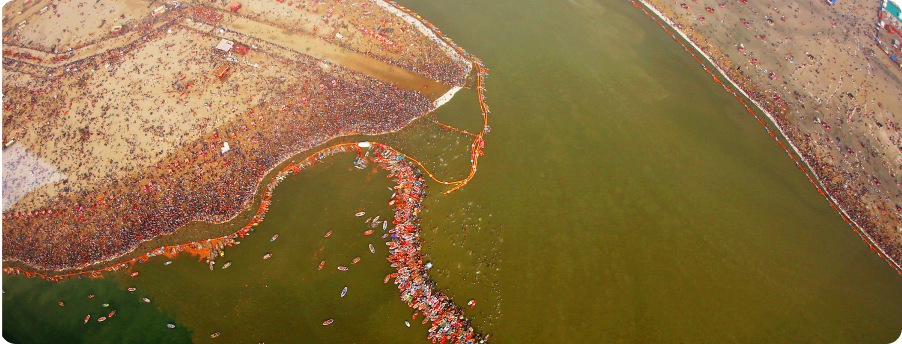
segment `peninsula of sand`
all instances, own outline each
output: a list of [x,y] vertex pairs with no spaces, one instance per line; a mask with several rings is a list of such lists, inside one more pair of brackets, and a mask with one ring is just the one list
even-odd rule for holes
[[902,72],[892,47],[885,42],[887,34],[883,20],[888,16],[881,1],[794,1],[697,0],[687,1],[635,0],[676,31],[675,38],[686,40],[718,71],[715,78],[725,75],[735,88],[771,120],[789,143],[787,151],[800,156],[801,166],[842,215],[874,250],[901,274],[902,250],[902,183],[898,172],[902,167],[902,135],[900,129],[902,102]]
[[192,223],[224,223],[251,207],[264,176],[288,158],[340,136],[394,132],[449,100],[458,89],[475,86],[473,72],[475,59],[445,38],[437,28],[402,6],[381,0],[294,1],[290,0],[187,1],[103,0],[14,0],[3,7],[3,240],[3,264],[43,271],[80,270],[96,264],[109,264],[135,251],[143,243],[176,233]]

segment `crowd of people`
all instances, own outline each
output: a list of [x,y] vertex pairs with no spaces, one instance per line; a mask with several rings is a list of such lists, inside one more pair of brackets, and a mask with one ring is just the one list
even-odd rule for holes
[[424,316],[423,322],[432,321],[428,337],[432,342],[471,343],[482,343],[487,339],[475,331],[461,309],[447,296],[435,287],[435,283],[428,277],[429,265],[424,263],[421,251],[420,230],[418,214],[422,208],[421,202],[425,195],[426,184],[424,176],[416,171],[412,162],[406,160],[404,156],[377,143],[374,160],[382,168],[390,172],[388,176],[397,183],[396,192],[389,204],[394,206],[395,212],[392,222],[393,226],[389,231],[391,241],[386,243],[389,247],[389,260],[397,271],[392,276],[401,293],[401,299]]
[[[902,207],[893,203],[902,193],[887,190],[888,184],[882,187],[876,175],[879,170],[887,170],[885,178],[895,178],[893,163],[881,162],[881,155],[866,136],[870,135],[879,143],[872,130],[857,117],[874,120],[879,128],[883,127],[876,118],[874,110],[863,114],[862,104],[849,93],[840,92],[845,77],[852,78],[849,71],[862,72],[865,65],[871,75],[871,64],[866,57],[848,56],[851,65],[839,65],[837,55],[814,64],[815,57],[809,53],[805,60],[794,61],[791,53],[781,53],[778,61],[784,58],[791,65],[796,64],[792,73],[779,75],[764,67],[762,62],[771,58],[769,52],[759,51],[761,59],[750,59],[753,68],[746,69],[759,74],[747,73],[740,62],[728,57],[723,47],[712,43],[711,36],[717,33],[718,23],[708,22],[714,26],[703,30],[693,24],[693,20],[698,20],[697,15],[687,15],[655,0],[645,1],[663,14],[718,67],[752,100],[767,112],[791,144],[797,148],[804,161],[799,161],[801,167],[808,165],[826,192],[848,216],[848,220],[868,235],[862,237],[869,245],[873,243],[879,250],[872,247],[897,270],[902,259],[902,244],[893,230],[902,220]],[[849,33],[865,34],[873,29],[855,15],[842,20],[849,23],[832,22],[833,26],[846,24]],[[838,78],[819,78],[827,84],[819,84],[813,81],[801,82],[799,77],[807,70],[813,69],[815,80],[823,70],[817,68],[835,67]],[[747,25],[739,29],[731,28],[727,31],[754,30],[764,42],[773,25]],[[829,45],[839,46],[849,44],[830,37],[829,41],[813,38],[815,42],[824,49]],[[794,84],[783,83],[782,88],[761,83],[762,75],[772,80],[789,79]],[[823,86],[820,91],[825,99],[804,96],[798,91]],[[758,13],[752,5],[733,4],[741,14],[744,9]],[[822,118],[809,114],[818,109],[827,112]],[[801,85],[802,89],[790,94],[788,86]],[[748,55],[747,46],[738,44],[740,54]],[[842,109],[847,115],[833,115],[833,106],[838,111]],[[766,7],[770,11],[779,14],[777,7]],[[868,12],[860,4],[855,11]],[[834,129],[827,123],[826,116],[831,119]],[[767,44],[773,47],[786,42]],[[886,157],[890,156],[897,152],[887,152]],[[737,13],[724,15],[725,19]],[[685,13],[692,11],[684,6]],[[714,11],[722,11],[722,5]],[[742,32],[733,32],[739,37]],[[858,92],[864,83],[859,83]],[[826,18],[815,18],[822,22]],[[800,13],[797,7],[793,13]],[[863,68],[853,68],[857,64]]]

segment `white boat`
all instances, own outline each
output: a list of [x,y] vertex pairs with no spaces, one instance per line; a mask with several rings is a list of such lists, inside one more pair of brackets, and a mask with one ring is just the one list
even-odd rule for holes
[[361,217],[365,215],[365,212],[362,211],[355,214],[356,217]]
[[344,297],[346,294],[348,290],[348,288],[346,287],[344,287],[341,292],[341,297]]

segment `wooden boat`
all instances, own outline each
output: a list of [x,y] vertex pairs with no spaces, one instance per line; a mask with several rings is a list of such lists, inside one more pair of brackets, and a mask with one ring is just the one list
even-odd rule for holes
[[332,319],[327,319],[327,320],[323,322],[323,326],[326,326],[332,324],[334,320]]
[[324,259],[319,265],[318,270],[322,270],[323,266],[324,268],[325,261]]
[[279,234],[276,234],[271,238],[271,242],[275,241],[277,238],[278,240]]
[[98,322],[102,322],[108,319],[106,318],[108,317],[100,317],[99,319],[98,317]]
[[229,261],[230,262],[226,262],[223,266],[222,269],[225,269],[231,266],[232,263]]
[[210,338],[215,338],[219,336],[220,334],[220,332],[216,332],[212,334],[211,333]]
[[329,237],[332,233],[331,229],[330,231],[327,232],[324,237]]
[[134,272],[130,274],[131,277],[135,277],[138,276],[139,272]]
[[343,271],[348,271],[348,268],[344,266],[338,266],[338,268],[337,266],[338,270]]
[[389,275],[386,275],[384,279],[384,283],[386,283],[387,285],[387,283],[390,279],[392,276],[392,274],[387,274]]
[[85,325],[89,320],[91,316],[92,315],[87,315],[84,320]]
[[368,218],[365,222],[367,224],[371,223],[370,222],[373,218],[372,217]]
[[476,303],[476,300],[474,299],[472,300],[471,300],[467,303],[471,308],[475,307]]
[[380,216],[376,216],[373,220],[372,222],[374,226],[379,220]]
[[165,261],[164,265],[169,265],[173,262],[171,260],[166,262]]
[[60,306],[64,306],[66,305],[62,302],[58,302]]
[[356,257],[352,260],[352,264],[355,264],[359,262],[361,258],[360,257]]
[[175,325],[170,323],[171,324],[167,324],[167,327],[171,329],[175,328]]
[[262,259],[266,260],[270,258],[271,258],[272,254],[273,253],[268,253],[262,257],[264,258]]
[[134,292],[136,289],[137,288],[131,287],[127,289],[129,292]]
[[145,297],[146,298],[142,298],[142,302],[143,301],[146,303],[150,303],[151,301],[150,299]]
[[355,214],[356,217],[361,217],[365,215],[365,212],[362,211]]
[[383,223],[383,230],[387,230],[388,223],[389,222],[385,221]]
[[369,235],[373,234],[374,232],[374,230],[368,230],[364,232],[364,235],[368,236]]
[[345,286],[341,292],[341,297],[344,297],[346,294],[348,290],[347,286],[346,288]]
[[107,303],[105,303],[100,306],[104,308],[105,308],[109,306],[109,304]]
[[89,299],[94,298],[94,295],[92,294],[88,296]]
[[116,310],[114,310],[110,312],[108,316],[109,318],[113,317],[116,313]]
[[375,253],[374,246],[371,244],[369,244],[369,251],[374,254]]

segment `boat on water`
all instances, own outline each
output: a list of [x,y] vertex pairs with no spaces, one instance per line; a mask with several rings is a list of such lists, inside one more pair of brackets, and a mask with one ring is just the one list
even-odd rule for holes
[[90,319],[91,315],[87,315],[84,320],[84,323],[87,324],[87,323]]
[[223,266],[222,269],[225,269],[231,266],[232,263],[229,261],[230,262],[226,262]]
[[341,292],[341,297],[344,297],[346,294],[348,290],[348,288],[346,287],[344,287]]
[[167,327],[171,329],[175,328],[175,325],[170,323],[166,325]]
[[105,303],[100,306],[104,308],[105,308],[109,306],[109,304],[107,303]]
[[220,332],[216,332],[212,334],[211,333],[210,338],[215,338],[219,336],[220,334]]
[[328,319],[323,322],[323,326],[326,326],[332,324],[334,320],[332,319]]
[[471,308],[475,307],[476,303],[476,301],[477,300],[473,299],[471,300],[467,303]]
[[150,299],[145,297],[146,298],[142,298],[142,302],[143,301],[146,303],[150,303],[151,301]]
[[324,268],[325,261],[324,259],[319,265],[318,270],[322,270],[323,266]]
[[139,272],[134,272],[129,276],[134,277],[135,277],[139,275]]
[[352,260],[352,264],[355,264],[359,262],[361,258],[360,257],[356,257]]
[[372,222],[372,226],[374,227],[378,224],[380,216],[376,216],[373,220]]
[[108,316],[109,318],[113,317],[116,313],[116,310],[114,310],[110,312]]
[[374,254],[375,253],[374,246],[371,244],[369,244],[369,251]]
[[100,317],[99,319],[98,317],[98,322],[102,322],[108,319],[106,318],[108,317]]
[[271,258],[272,254],[273,253],[268,253],[262,257],[264,258],[262,259],[266,260],[270,258]]
[[331,229],[330,231],[327,232],[324,237],[329,237],[332,233]]
[[172,264],[172,261],[171,260],[166,262],[165,261],[164,265],[168,265]]
[[362,211],[355,214],[356,217],[361,217],[365,215],[365,212]]
[[371,223],[370,222],[373,218],[372,217],[368,218],[365,222],[367,224]]
[[383,223],[383,230],[387,230],[388,223],[389,222],[385,221]]
[[374,232],[374,230],[368,230],[364,232],[364,235],[368,236],[369,235],[373,234]]
[[137,288],[131,287],[127,289],[129,292],[134,292],[136,289]]
[[405,325],[408,327],[410,327],[410,323],[407,321],[405,321]]
[[277,238],[278,240],[279,234],[276,234],[271,238],[271,242],[275,241]]
[[58,302],[60,306],[65,306],[65,304],[64,303],[60,301],[61,302]]
[[348,271],[348,268],[344,266],[338,266],[337,269],[341,271]]
[[89,299],[94,298],[95,295],[92,294],[88,296]]

